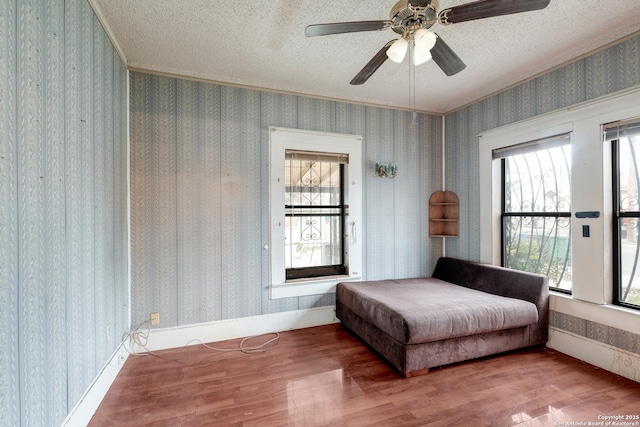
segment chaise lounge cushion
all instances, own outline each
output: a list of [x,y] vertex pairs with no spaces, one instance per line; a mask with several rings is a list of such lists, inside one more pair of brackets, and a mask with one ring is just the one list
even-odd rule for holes
[[376,327],[401,343],[408,344],[416,344],[503,330],[526,326],[538,322],[538,311],[535,304],[519,299],[500,296],[464,287],[433,278],[407,279],[341,283],[337,290],[337,297],[344,306],[368,323]]

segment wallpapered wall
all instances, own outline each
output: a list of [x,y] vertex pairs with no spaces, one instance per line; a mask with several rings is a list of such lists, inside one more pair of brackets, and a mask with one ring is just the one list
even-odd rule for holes
[[480,259],[480,225],[477,213],[480,199],[479,186],[478,134],[485,131],[589,100],[640,84],[640,36],[625,41],[543,75],[537,78],[446,115],[446,185],[448,189],[457,192],[461,201],[460,239],[448,239],[447,255],[476,260]]
[[[420,115],[418,128],[409,129],[412,113],[190,81],[131,72],[131,172],[132,318],[134,323],[145,320],[150,312],[160,311],[162,326],[166,327],[331,305],[335,303],[334,295],[325,295],[268,300],[269,254],[263,247],[269,243],[268,126],[275,126],[363,135],[365,230],[357,237],[364,242],[364,276],[370,279],[427,275],[441,250],[441,240],[427,238],[427,206],[429,194],[441,188],[441,116]],[[376,161],[398,163],[400,174],[393,180],[380,179],[373,171]]]
[[59,425],[102,368],[128,329],[126,134],[127,113],[126,98],[127,74],[101,26],[85,0],[3,0],[0,6],[0,425]]

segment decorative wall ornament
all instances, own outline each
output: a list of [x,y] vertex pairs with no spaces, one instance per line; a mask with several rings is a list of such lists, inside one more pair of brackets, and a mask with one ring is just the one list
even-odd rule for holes
[[387,163],[384,164],[376,163],[376,172],[379,177],[392,179],[396,176],[398,168],[397,164],[393,164]]

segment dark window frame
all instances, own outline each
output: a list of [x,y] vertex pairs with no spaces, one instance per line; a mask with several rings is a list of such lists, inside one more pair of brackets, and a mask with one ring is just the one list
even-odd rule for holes
[[[342,219],[339,221],[340,226],[341,264],[336,264],[319,266],[292,268],[285,268],[285,280],[308,279],[329,276],[348,275],[348,267],[346,263],[345,228],[347,223],[348,207],[345,203],[345,163],[339,163],[339,192],[340,196],[338,205],[285,205],[285,217],[308,216],[338,216]],[[297,210],[313,210],[317,212],[302,214],[294,212]]]
[[[533,221],[536,218],[554,218],[558,223],[563,217],[570,221],[571,215],[571,211],[519,211],[517,212],[507,211],[506,176],[507,170],[506,163],[508,156],[504,154],[510,151],[519,153],[527,151],[532,151],[537,146],[556,144],[564,145],[564,143],[556,141],[558,137],[551,137],[545,139],[522,144],[518,146],[504,148],[494,153],[494,158],[500,158],[501,199],[500,202],[500,246],[501,266],[509,267],[507,263],[506,226],[507,221],[511,221],[512,218],[529,218]],[[549,285],[549,289],[558,292],[570,295],[572,294],[572,290]],[[571,241],[569,238],[567,251],[570,251]],[[568,138],[569,134],[559,136]],[[571,236],[571,230],[568,235]]]
[[[623,300],[622,281],[622,225],[625,219],[632,218],[636,219],[636,223],[640,225],[640,211],[622,211],[621,200],[620,195],[621,191],[620,176],[620,138],[611,140],[612,171],[612,186],[613,220],[612,226],[613,236],[613,288],[612,303],[616,305],[636,310],[640,310],[640,305],[627,302]],[[637,249],[632,276],[635,275],[636,267],[639,262],[638,258],[639,254]],[[640,179],[640,174],[638,174],[636,179]]]

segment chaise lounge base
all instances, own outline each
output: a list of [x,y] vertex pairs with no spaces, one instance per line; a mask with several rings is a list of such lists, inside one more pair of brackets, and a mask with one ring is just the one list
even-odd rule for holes
[[431,278],[425,278],[339,283],[336,292],[336,314],[343,324],[375,350],[403,375],[408,377],[427,373],[430,368],[535,345],[544,345],[547,339],[548,299],[548,279],[543,276],[450,258],[440,258]]

